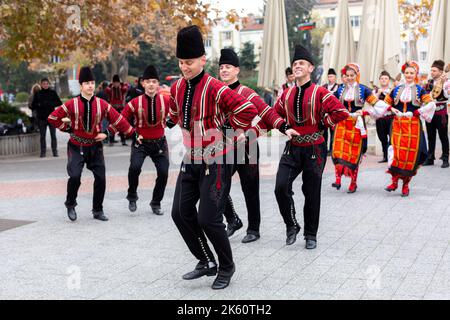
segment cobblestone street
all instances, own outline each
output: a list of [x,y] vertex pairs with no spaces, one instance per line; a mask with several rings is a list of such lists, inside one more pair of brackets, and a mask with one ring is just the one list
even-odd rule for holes
[[[64,204],[67,177],[65,152],[67,137],[59,133],[60,158],[36,158],[0,159],[0,299],[450,299],[450,171],[436,166],[422,168],[412,182],[410,198],[401,198],[400,192],[388,193],[383,190],[389,181],[385,164],[378,164],[379,157],[367,156],[361,166],[358,191],[350,195],[345,192],[349,181],[344,179],[343,189],[337,191],[331,187],[334,177],[332,164],[329,157],[323,179],[321,216],[317,250],[307,251],[301,236],[293,246],[285,246],[285,227],[278,210],[273,190],[279,154],[265,155],[268,142],[277,143],[275,150],[283,149],[278,136],[261,138],[261,192],[262,214],[261,239],[255,243],[241,244],[246,223],[245,203],[236,177],[231,194],[245,227],[230,238],[237,270],[228,289],[218,292],[210,289],[213,278],[203,278],[191,282],[182,280],[181,275],[192,269],[197,262],[190,254],[170,216],[172,201],[179,162],[172,151],[169,182],[162,205],[166,213],[162,216],[151,215],[149,204],[156,171],[151,161],[147,158],[140,181],[138,211],[130,214],[126,197],[129,147],[105,147],[107,190],[104,205],[110,222],[93,221],[91,211],[93,174],[85,168],[78,200],[78,219],[74,224],[68,220]],[[303,224],[301,182],[297,179],[294,188],[299,223]],[[168,132],[169,147],[178,140],[177,131]]]

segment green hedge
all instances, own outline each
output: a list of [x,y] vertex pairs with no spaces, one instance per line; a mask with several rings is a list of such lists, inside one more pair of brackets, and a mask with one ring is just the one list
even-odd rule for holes
[[4,101],[0,101],[0,122],[3,123],[11,124],[12,125],[16,123],[16,121],[20,118],[22,119],[25,125],[29,125],[31,124],[28,116],[15,107]]
[[264,89],[257,86],[257,78],[253,77],[251,78],[241,78],[239,79],[240,83],[252,89],[259,95],[262,97],[264,93]]
[[17,93],[15,101],[19,103],[23,103],[28,102],[29,94],[25,92],[21,92]]

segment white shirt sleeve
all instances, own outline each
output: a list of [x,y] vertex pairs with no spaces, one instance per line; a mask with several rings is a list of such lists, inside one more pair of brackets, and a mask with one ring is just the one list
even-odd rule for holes
[[450,80],[448,80],[444,85],[443,89],[444,91],[444,96],[448,99],[450,100]]

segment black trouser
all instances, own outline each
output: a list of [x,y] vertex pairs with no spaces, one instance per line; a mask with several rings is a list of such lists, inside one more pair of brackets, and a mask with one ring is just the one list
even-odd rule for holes
[[[324,131],[323,136],[327,145],[327,151],[329,152],[333,151],[332,150],[334,135],[334,130],[330,128],[325,128]],[[330,142],[328,147],[328,145],[328,136],[330,136]],[[330,134],[327,133],[330,132]]]
[[[187,164],[183,161],[177,181],[172,210],[172,218],[192,254],[201,262],[215,262],[215,258],[208,245],[206,237],[210,240],[218,256],[219,264],[219,270],[226,272],[230,272],[234,265],[232,257],[232,253],[230,244],[223,221],[223,214],[225,210],[226,197],[228,196],[231,184],[232,165],[228,164]],[[198,213],[196,206],[199,201],[199,206]]]
[[[125,135],[123,133],[119,133],[119,136],[122,143],[126,142]],[[115,135],[111,134],[109,134],[109,141],[110,143],[114,143]]]
[[449,149],[448,126],[448,115],[439,115],[435,114],[431,122],[432,123],[426,123],[426,126],[428,138],[428,159],[435,160],[436,135],[437,130],[442,146],[442,156],[443,160],[449,160]]
[[275,193],[280,212],[287,227],[298,226],[293,197],[292,184],[297,177],[301,172],[303,181],[302,190],[305,197],[303,215],[304,213],[304,235],[306,239],[316,239],[319,221],[321,198],[321,188],[322,176],[326,160],[326,144],[304,147],[297,147],[288,142],[280,161],[276,179]]
[[384,118],[376,120],[376,127],[377,135],[380,141],[381,141],[383,152],[383,158],[386,159],[388,158],[387,151],[388,153],[388,149],[390,142],[390,134],[392,122],[392,118]]
[[[245,199],[248,216],[248,224],[247,233],[252,234],[259,234],[260,223],[261,219],[259,189],[259,146],[257,152],[256,163],[250,162],[247,155],[249,151],[247,146],[247,153],[245,156],[245,163],[236,163],[233,168],[233,173],[238,172],[240,179],[242,189]],[[230,196],[228,196],[224,215],[228,223],[230,223],[239,217],[238,216],[234,209],[234,205]]]
[[57,146],[56,131],[55,127],[54,127],[48,123],[47,119],[38,119],[38,125],[40,133],[40,138],[41,154],[45,154],[46,152],[46,130],[48,125],[50,133],[51,139],[51,146],[53,154],[57,154]]
[[165,136],[159,140],[154,142],[144,142],[140,145],[132,144],[131,149],[130,165],[128,175],[128,179],[129,185],[127,199],[130,201],[138,201],[137,189],[139,182],[139,177],[144,161],[147,156],[151,158],[155,165],[157,172],[157,177],[153,193],[153,197],[151,203],[151,205],[159,206],[163,198],[168,179],[169,163],[168,145]]
[[84,165],[93,172],[95,180],[94,183],[93,206],[93,211],[99,211],[103,210],[103,203],[106,187],[105,166],[102,143],[97,143],[96,145],[87,147],[87,146],[80,147],[69,142],[68,145],[68,159],[67,170],[69,177],[67,188],[67,198],[65,204],[67,208],[74,208],[77,204],[76,200],[81,181],[81,177]]

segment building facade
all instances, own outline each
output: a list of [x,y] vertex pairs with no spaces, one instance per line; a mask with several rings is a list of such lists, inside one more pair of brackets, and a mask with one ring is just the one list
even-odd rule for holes
[[256,58],[256,62],[259,62],[261,54],[263,37],[263,18],[257,17],[253,15],[242,18],[237,23],[231,23],[225,19],[216,20],[214,25],[211,29],[205,41],[205,48],[207,59],[212,61],[220,59],[220,51],[224,48],[234,48],[238,54],[246,42],[251,42],[254,46],[254,50]]
[[[338,13],[338,0],[318,0],[312,11],[312,15],[319,18],[318,25],[334,28],[335,27]],[[349,0],[349,14],[353,30],[357,49],[361,32],[363,9],[363,0]],[[417,61],[420,67],[422,76],[426,77],[429,71],[428,56],[429,39],[426,37],[422,37],[417,40]],[[410,37],[409,33],[403,29],[401,29],[401,33],[405,33],[405,37],[401,39],[401,52],[400,61],[402,64],[407,60],[411,59],[412,55],[411,48],[409,41]],[[400,27],[403,27],[400,22]]]

